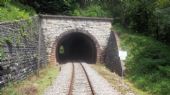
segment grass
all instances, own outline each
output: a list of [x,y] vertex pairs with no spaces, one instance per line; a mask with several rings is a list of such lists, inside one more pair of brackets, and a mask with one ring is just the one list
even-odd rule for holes
[[55,66],[50,65],[45,68],[41,70],[40,71],[39,77],[38,77],[35,75],[31,76],[25,80],[16,82],[14,83],[10,83],[2,89],[1,88],[1,92],[0,95],[42,95],[44,91],[48,86],[52,84],[53,81],[56,77],[59,71],[57,67]]
[[35,15],[36,13],[33,8],[30,7],[25,5],[19,4],[21,3],[14,2],[10,1],[12,2],[8,2],[2,5],[0,5],[0,22],[5,21],[12,21],[17,20],[30,18],[28,17]]
[[150,37],[146,37],[146,36],[140,34],[136,34],[130,30],[124,28],[119,25],[113,25],[114,29],[112,29],[120,34],[121,44],[121,48],[127,51],[128,52],[128,56],[125,62],[126,64],[126,74],[125,72],[126,78],[127,80],[134,84],[134,86],[138,88],[151,94],[152,95],[170,95],[170,51],[170,47]]
[[149,95],[148,93],[141,91],[143,90],[138,89],[135,87],[134,86],[134,85],[126,80],[124,80],[124,79],[120,77],[116,74],[112,72],[106,67],[104,66],[106,65],[100,64],[96,64],[91,66],[101,75],[110,83],[111,83],[113,87],[117,90],[123,94],[121,95],[125,95],[130,92],[134,93],[136,95]]

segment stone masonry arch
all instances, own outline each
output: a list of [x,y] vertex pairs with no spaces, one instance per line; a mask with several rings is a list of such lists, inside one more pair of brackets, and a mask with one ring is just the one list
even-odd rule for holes
[[[96,61],[93,63],[97,63],[104,64],[112,71],[115,72],[120,75],[122,75],[122,66],[120,62],[120,59],[118,55],[118,49],[114,33],[111,31],[112,25],[112,20],[114,20],[110,18],[106,18],[86,17],[81,17],[67,16],[47,15],[40,15],[41,23],[41,29],[43,33],[47,49],[46,48],[48,55],[48,59],[51,64],[58,64],[59,60],[58,56],[56,53],[58,49],[58,46],[62,41],[63,40],[68,37],[70,37],[66,35],[69,35],[73,33],[80,33],[81,35],[81,37],[80,37],[76,36],[72,37],[75,39],[76,37],[78,40],[82,40],[87,47],[88,48],[92,47],[92,45],[86,44],[87,42],[95,44],[96,54]],[[74,41],[76,42],[74,43],[78,43],[80,44],[81,42]],[[78,53],[81,53],[85,57],[84,53],[80,52]],[[84,46],[80,47],[83,51],[83,47]],[[87,49],[88,52],[90,52],[90,49]],[[84,40],[80,38],[84,38]],[[74,40],[72,39],[70,38],[70,40]],[[69,40],[68,43],[69,44],[70,44]],[[73,48],[75,48],[74,46],[73,44]],[[75,52],[78,54],[76,50]],[[57,50],[56,48],[57,46]]]
[[51,55],[50,58],[50,62],[54,64],[59,63],[60,63],[59,60],[59,56],[57,52],[57,51],[59,48],[59,47],[65,38],[68,37],[68,36],[74,34],[72,35],[77,34],[84,35],[84,37],[86,37],[91,40],[93,45],[94,43],[94,52],[93,50],[91,51],[95,53],[93,57],[97,57],[95,59],[95,63],[99,62],[100,58],[100,51],[101,51],[99,47],[99,45],[95,37],[90,34],[87,30],[79,29],[72,29],[70,30],[69,30],[59,35],[61,36],[57,37],[56,38],[56,39],[54,43],[53,44],[52,49],[50,55]]

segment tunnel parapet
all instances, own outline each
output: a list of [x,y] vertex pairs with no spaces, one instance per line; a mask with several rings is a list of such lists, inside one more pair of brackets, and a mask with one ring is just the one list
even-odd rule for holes
[[47,15],[40,15],[42,28],[43,33],[45,36],[45,41],[47,44],[47,50],[49,58],[49,61],[54,64],[58,64],[59,62],[58,56],[56,52],[59,52],[55,49],[59,46],[59,40],[65,39],[63,35],[69,35],[70,33],[77,32],[84,34],[88,36],[94,41],[96,49],[96,63],[103,63],[107,66],[113,71],[120,75],[122,74],[121,62],[120,64],[119,62],[118,51],[116,43],[116,41],[113,36],[114,36],[112,30],[111,32],[112,24],[112,18],[105,18],[87,17],[83,17],[67,16]]

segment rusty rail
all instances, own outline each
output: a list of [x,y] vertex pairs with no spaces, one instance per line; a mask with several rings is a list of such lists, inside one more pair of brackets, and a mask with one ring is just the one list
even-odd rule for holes
[[93,88],[92,84],[88,75],[85,68],[81,62],[80,64],[82,67],[84,71],[89,84],[91,91],[92,95],[95,95],[95,92]]
[[73,84],[74,80],[74,73],[75,75],[74,70],[74,64],[72,62],[72,72],[70,84],[69,89],[68,95],[72,95]]
[[[75,73],[74,63],[72,61],[72,70],[73,68],[72,73],[70,83],[68,94],[68,95],[72,95],[73,86]],[[95,95],[95,91],[94,90],[91,82],[85,68],[82,63],[79,63],[83,69],[83,70],[85,74],[89,85],[91,90],[92,95]]]

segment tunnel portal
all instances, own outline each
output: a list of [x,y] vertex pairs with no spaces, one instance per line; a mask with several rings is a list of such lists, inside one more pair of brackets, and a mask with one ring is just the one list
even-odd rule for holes
[[56,51],[56,57],[59,63],[71,62],[73,61],[93,63],[96,63],[96,58],[97,54],[95,42],[88,36],[82,33],[78,32],[73,32],[75,33],[71,33],[61,38],[61,40],[60,40],[58,45],[56,46],[58,46]]

